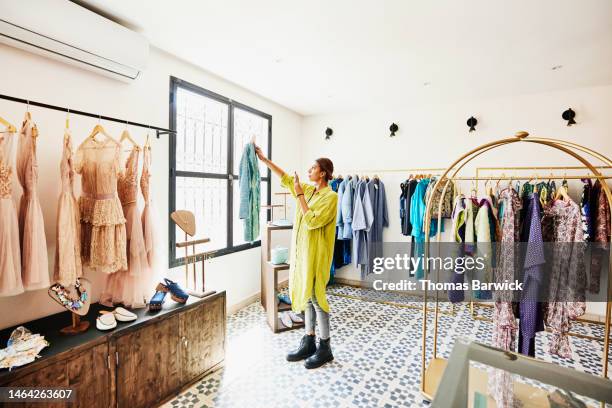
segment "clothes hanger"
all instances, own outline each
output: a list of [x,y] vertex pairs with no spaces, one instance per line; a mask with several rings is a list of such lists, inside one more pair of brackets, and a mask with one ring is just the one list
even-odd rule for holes
[[65,122],[64,143],[65,142],[66,142],[69,136],[69,125],[70,127],[69,120],[69,108],[67,111]]
[[132,144],[134,149],[139,150],[140,150],[140,146],[133,140],[127,128],[127,120],[126,122],[126,127],[123,131],[119,140],[119,143],[121,143],[126,140],[127,140]]
[[476,180],[472,180],[472,188],[470,194],[471,194],[471,198],[476,198],[477,191],[476,184]]
[[0,133],[15,133],[16,131],[16,130],[15,126],[10,123],[6,120],[4,118],[0,117],[0,124],[4,125],[6,128],[6,130]]
[[562,185],[557,188],[555,195],[554,200],[558,200],[560,198],[564,199],[563,200],[563,201],[567,201],[571,199],[570,198],[568,194],[566,180],[562,181]]
[[150,135],[150,125],[147,131],[145,143],[143,147],[146,150],[151,150]]
[[99,117],[99,121],[98,123],[94,128],[91,133],[86,140],[92,140],[96,141],[95,136],[96,138],[96,135],[100,134],[104,135],[107,139],[108,140],[112,141],[115,145],[120,147],[122,145],[109,134],[106,131],[100,123],[101,119],[101,117]]
[[26,120],[31,120],[31,114],[29,110],[30,103],[28,99],[26,102],[27,102],[26,114],[25,115]]
[[499,185],[502,179],[505,178],[506,178],[505,173],[502,173],[499,179],[497,180],[495,188],[498,192],[499,190]]

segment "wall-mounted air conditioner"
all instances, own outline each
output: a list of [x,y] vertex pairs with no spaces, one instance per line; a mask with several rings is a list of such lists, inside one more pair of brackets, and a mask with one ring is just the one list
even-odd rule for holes
[[95,13],[67,0],[0,0],[0,42],[32,52],[56,59],[126,81],[136,79],[146,66],[149,52],[149,43],[145,37]]

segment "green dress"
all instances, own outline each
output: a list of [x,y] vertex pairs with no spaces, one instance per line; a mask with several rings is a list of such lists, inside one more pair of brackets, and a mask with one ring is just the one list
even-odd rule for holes
[[[302,187],[309,211],[303,214],[300,205],[296,203],[295,219],[293,229],[290,262],[289,287],[293,311],[304,311],[307,302],[314,294],[319,305],[324,311],[329,312],[329,307],[326,297],[325,289],[330,277],[330,269],[333,256],[336,228],[337,194],[328,186],[316,192],[314,186],[302,183]],[[282,186],[288,189],[294,197],[296,196],[294,185],[294,177],[286,174],[281,179]]]

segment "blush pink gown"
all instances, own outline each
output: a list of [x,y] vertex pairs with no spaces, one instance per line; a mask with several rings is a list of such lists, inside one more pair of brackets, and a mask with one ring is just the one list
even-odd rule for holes
[[80,214],[78,204],[73,191],[74,178],[73,159],[72,155],[73,151],[70,133],[66,130],[64,137],[62,158],[60,162],[60,174],[62,187],[62,191],[59,198],[57,215],[56,246],[55,262],[53,280],[64,286],[68,286],[74,284],[77,278],[82,276],[81,250],[80,235]]
[[154,288],[149,285],[151,272],[149,265],[143,232],[143,228],[137,205],[138,187],[138,161],[140,149],[136,147],[131,152],[126,162],[124,171],[118,175],[117,188],[126,220],[128,268],[108,275],[105,289],[101,296],[100,302],[104,305],[111,306],[115,304],[122,304],[130,308],[138,308],[145,307],[147,298],[151,295]]
[[153,219],[152,218],[152,207],[150,195],[150,182],[151,148],[148,146],[144,148],[143,155],[143,166],[140,184],[142,194],[145,204],[141,218],[142,222],[145,245],[149,265],[155,275],[157,270],[156,265],[154,249],[154,236],[155,232]]
[[21,274],[21,259],[19,233],[16,208],[12,199],[12,186],[11,182],[12,170],[10,161],[11,157],[14,133],[0,133],[0,296],[11,296],[20,294],[24,292]]
[[23,123],[19,137],[17,151],[16,166],[17,176],[23,191],[20,202],[18,216],[22,253],[22,279],[25,290],[34,290],[50,287],[48,257],[43,215],[37,193],[38,169],[36,151],[37,130],[28,113]]
[[117,177],[120,171],[120,146],[113,140],[109,138],[103,141],[98,141],[92,138],[88,138],[78,147],[75,163],[75,171],[81,175],[81,196],[79,200],[79,205],[81,221],[81,250],[83,266],[87,266],[96,271],[109,274],[127,268],[126,237],[126,231],[125,220],[117,192]]

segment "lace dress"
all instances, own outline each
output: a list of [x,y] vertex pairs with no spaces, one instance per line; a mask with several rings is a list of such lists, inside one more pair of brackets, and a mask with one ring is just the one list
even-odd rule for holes
[[120,303],[128,307],[137,308],[145,306],[147,297],[153,289],[150,284],[150,271],[143,233],[143,228],[137,206],[138,184],[138,161],[140,149],[135,147],[131,152],[125,165],[125,170],[118,176],[117,187],[126,221],[128,267],[108,276],[105,289],[101,296],[101,303],[108,306]]
[[142,195],[144,199],[145,206],[141,217],[143,229],[146,252],[150,268],[154,271],[156,270],[154,248],[154,233],[155,235],[154,223],[152,217],[152,206],[150,196],[150,177],[151,151],[150,147],[145,147],[143,154],[143,166],[140,184]]
[[13,133],[0,133],[0,296],[13,296],[24,292],[21,274],[21,259],[18,222],[17,219],[17,212],[12,197],[12,186],[11,182],[12,170],[10,163],[10,159],[12,150]]
[[72,143],[70,134],[67,130],[64,136],[63,151],[62,158],[60,164],[60,174],[62,186],[62,191],[59,198],[57,216],[57,227],[56,234],[57,242],[53,280],[64,286],[68,286],[74,284],[77,278],[82,276],[81,250],[80,235],[80,216],[78,204],[73,191],[74,174],[72,153],[73,153]]
[[38,169],[36,153],[36,146],[37,130],[27,113],[19,135],[16,162],[16,170],[18,179],[23,191],[20,201],[18,216],[22,257],[22,279],[25,290],[35,290],[50,286],[48,257],[43,215],[36,189],[38,177]]
[[97,271],[109,273],[127,269],[126,234],[125,220],[117,192],[117,176],[120,171],[119,157],[120,153],[120,146],[109,138],[102,142],[89,137],[77,150],[75,169],[76,173],[81,174],[82,194],[79,200],[79,205],[81,221],[81,251],[83,264]]

